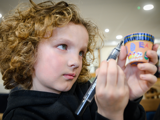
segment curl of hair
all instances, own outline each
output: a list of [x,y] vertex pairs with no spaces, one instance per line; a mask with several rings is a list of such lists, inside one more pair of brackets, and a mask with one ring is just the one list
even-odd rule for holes
[[[42,38],[48,38],[52,36],[52,31],[58,27],[62,27],[71,22],[77,24],[81,24],[87,29],[89,36],[89,41],[88,45],[87,54],[83,58],[83,62],[82,69],[77,81],[80,82],[85,82],[89,80],[90,76],[88,68],[87,67],[91,64],[87,60],[87,55],[92,55],[92,61],[94,61],[94,51],[96,44],[96,38],[100,36],[97,26],[93,24],[93,23],[82,18],[78,12],[76,6],[72,4],[69,4],[63,1],[56,3],[49,1],[43,2],[39,4],[35,4],[32,0],[30,0],[30,4],[20,4],[12,13],[5,16],[0,24],[0,70],[2,74],[2,78],[4,82],[5,89],[11,89],[19,85],[20,85],[26,89],[30,89],[32,85],[32,75],[34,71],[34,65],[36,61],[38,44]],[[51,33],[47,36],[45,36],[46,33]]]

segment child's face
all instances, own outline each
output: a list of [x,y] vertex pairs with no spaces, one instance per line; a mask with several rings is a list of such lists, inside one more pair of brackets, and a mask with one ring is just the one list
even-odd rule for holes
[[88,33],[85,27],[81,25],[78,25],[73,23],[69,23],[69,24],[61,28],[56,28],[58,29],[53,30],[53,34],[51,38],[48,39],[50,40],[42,40],[39,45],[38,48],[38,53],[37,60],[34,66],[35,72],[33,75],[33,85],[31,89],[34,90],[50,92],[57,93],[61,93],[62,91],[66,91],[70,90],[72,86],[75,82],[80,73],[82,66],[82,58],[83,54],[87,51],[88,40],[89,38]]

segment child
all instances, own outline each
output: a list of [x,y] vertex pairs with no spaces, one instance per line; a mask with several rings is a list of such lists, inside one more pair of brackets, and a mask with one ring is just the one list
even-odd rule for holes
[[77,116],[75,112],[83,97],[90,85],[89,78],[89,72],[87,68],[89,64],[86,57],[89,54],[93,55],[93,51],[96,44],[96,39],[99,35],[98,28],[93,23],[82,18],[77,11],[75,5],[64,2],[53,3],[50,1],[37,4],[30,0],[32,6],[26,9],[20,9],[16,11],[14,15],[6,16],[0,25],[0,40],[1,38],[0,47],[0,67],[4,82],[5,89],[11,89],[19,85],[20,85],[27,90],[22,90],[11,92],[8,101],[8,106],[3,116],[3,120],[81,120],[124,120],[145,120],[145,112],[143,108],[139,103],[144,93],[156,82],[156,78],[153,74],[155,73],[156,69],[154,64],[157,62],[157,58],[156,51],[158,46],[154,45],[153,50],[147,51],[147,55],[150,59],[150,63],[139,64],[138,67],[129,65],[125,66],[125,60],[127,55],[125,47],[122,47],[118,62],[118,66],[115,60],[109,60],[109,62],[103,61],[97,71],[98,76],[97,81],[95,98],[87,108],[82,116]]

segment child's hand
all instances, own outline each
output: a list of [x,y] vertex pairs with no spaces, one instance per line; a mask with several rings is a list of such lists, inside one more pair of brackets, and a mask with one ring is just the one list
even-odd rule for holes
[[157,69],[155,65],[153,64],[156,64],[158,60],[157,58],[157,54],[156,52],[158,48],[158,46],[156,43],[153,47],[153,50],[149,50],[147,51],[147,55],[149,58],[149,63],[141,63],[136,66],[133,66],[129,64],[126,67],[125,65],[127,54],[126,49],[123,45],[121,48],[120,57],[119,55],[118,65],[122,68],[125,73],[127,81],[129,88],[130,93],[129,97],[131,101],[132,100],[136,99],[140,97],[149,90],[152,85],[157,81],[157,79],[154,75]]
[[102,62],[100,67],[97,72],[98,74],[96,86],[96,93],[95,97],[98,108],[98,113],[105,117],[109,119],[115,120],[116,119],[120,120],[123,119],[123,113],[126,106],[128,102],[129,96],[129,91],[126,80],[125,75],[121,68],[117,65],[116,61],[111,59],[109,62],[105,61]]

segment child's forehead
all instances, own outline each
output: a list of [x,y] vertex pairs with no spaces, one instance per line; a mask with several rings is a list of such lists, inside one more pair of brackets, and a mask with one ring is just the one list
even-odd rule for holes
[[62,27],[57,27],[53,29],[54,30],[49,32],[52,32],[52,36],[50,37],[55,37],[61,35],[67,35],[65,36],[72,35],[76,35],[73,33],[76,33],[79,29],[80,31],[80,33],[85,34],[83,35],[89,36],[89,34],[86,28],[87,27],[82,26],[84,25],[79,24],[75,24],[71,22],[66,25]]
[[53,31],[48,31],[45,36],[47,37],[48,35],[49,39],[47,39],[51,42],[64,42],[71,43],[77,41],[81,41],[82,39],[84,46],[88,46],[89,36],[87,29],[82,25],[81,24],[69,23],[68,24],[62,27],[58,27],[53,29]]

